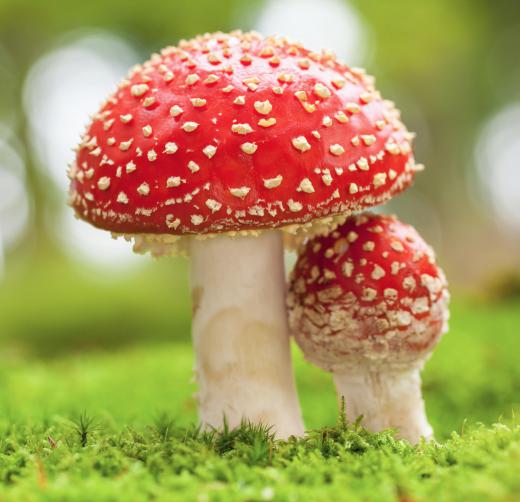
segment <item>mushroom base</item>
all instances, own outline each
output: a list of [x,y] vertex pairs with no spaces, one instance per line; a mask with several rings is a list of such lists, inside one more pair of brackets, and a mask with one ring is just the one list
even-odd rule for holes
[[358,368],[345,372],[337,372],[333,374],[338,396],[344,396],[347,418],[351,421],[355,421],[359,416],[363,416],[361,424],[370,431],[376,432],[391,428],[397,430],[397,436],[407,440],[414,444],[419,442],[420,438],[431,439],[433,432],[426,416],[424,403],[421,392],[420,366],[404,370],[376,370],[369,368]]
[[192,331],[196,357],[196,377],[199,387],[198,395],[200,420],[203,427],[221,427],[225,419],[230,427],[238,426],[243,420],[272,426],[276,436],[282,438],[292,435],[302,435],[304,430],[292,372],[285,302],[285,287],[282,236],[280,232],[270,230],[255,237],[234,237],[220,236],[206,240],[193,239],[190,244],[193,315]]

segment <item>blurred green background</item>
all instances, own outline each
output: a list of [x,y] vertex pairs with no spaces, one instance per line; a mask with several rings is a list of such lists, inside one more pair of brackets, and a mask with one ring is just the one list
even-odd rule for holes
[[[151,52],[201,32],[239,28],[287,34],[313,48],[330,47],[350,65],[367,67],[384,96],[396,101],[410,130],[417,131],[416,156],[428,169],[418,175],[415,186],[383,208],[412,223],[435,248],[451,282],[454,299],[452,330],[427,368],[425,387],[434,422],[445,433],[460,426],[463,419],[491,421],[519,407],[520,291],[520,3],[510,0],[421,0],[321,0],[169,0],[128,1],[0,0],[0,405],[15,417],[37,417],[84,408],[109,411],[118,421],[143,420],[162,407],[187,420],[194,419],[193,387],[188,382],[192,362],[189,344],[190,317],[187,262],[182,259],[155,260],[131,254],[129,245],[74,219],[65,204],[66,166],[88,117],[132,64],[145,60]],[[309,425],[314,426],[335,419],[334,395],[328,377],[302,362],[297,354],[297,376]]]

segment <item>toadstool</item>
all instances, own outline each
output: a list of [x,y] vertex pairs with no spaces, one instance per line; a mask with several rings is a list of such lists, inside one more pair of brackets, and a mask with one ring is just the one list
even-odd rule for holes
[[403,438],[415,443],[420,437],[431,438],[432,430],[427,420],[420,387],[420,371],[433,348],[447,328],[449,295],[444,274],[436,264],[433,252],[414,229],[393,217],[367,213],[352,217],[328,235],[314,237],[302,248],[292,275],[288,299],[290,326],[298,344],[309,361],[333,373],[338,395],[345,398],[347,416],[351,421],[362,415],[364,425],[373,432],[394,427]]
[[412,135],[406,131],[392,102],[383,100],[364,71],[341,64],[328,52],[314,53],[281,37],[264,38],[256,33],[207,34],[165,49],[131,71],[93,117],[78,148],[75,162],[70,166],[70,202],[79,218],[134,242],[134,250],[158,255],[191,254],[194,341],[201,423],[218,427],[225,415],[232,426],[244,419],[272,424],[278,436],[302,433],[303,429],[291,368],[286,312],[282,237],[307,232],[314,232],[343,218],[346,213],[383,202],[409,185],[417,168],[410,149]]

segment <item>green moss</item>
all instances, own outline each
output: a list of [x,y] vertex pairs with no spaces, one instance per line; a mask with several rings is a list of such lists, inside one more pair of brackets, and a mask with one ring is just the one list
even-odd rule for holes
[[[177,428],[170,423],[166,434],[162,423],[138,428],[114,428],[106,423],[89,430],[56,418],[47,425],[14,425],[3,422],[1,426],[2,439],[0,447],[0,497],[12,501],[51,500],[297,500],[305,496],[312,500],[452,500],[513,500],[520,492],[520,478],[516,475],[520,458],[520,428],[516,425],[498,424],[488,428],[481,426],[466,431],[463,436],[455,434],[443,444],[425,443],[415,447],[394,438],[391,433],[370,434],[355,425],[343,425],[311,431],[304,439],[292,439],[287,442],[273,441],[269,431],[256,426],[245,425],[238,429],[219,432],[202,432],[195,428]],[[82,417],[89,423],[93,419]]]

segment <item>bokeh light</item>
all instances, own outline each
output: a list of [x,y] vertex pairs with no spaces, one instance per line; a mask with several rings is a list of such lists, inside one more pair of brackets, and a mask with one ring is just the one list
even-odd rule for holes
[[[25,171],[24,164],[22,159],[15,149],[11,146],[6,138],[7,134],[0,134],[0,278],[2,277],[4,266],[4,258],[7,249],[14,246],[22,236],[29,219],[29,200],[25,185]],[[0,132],[5,130],[2,125]]]
[[506,233],[511,231],[518,232],[520,227],[520,103],[515,103],[502,110],[485,124],[480,134],[475,150],[475,159],[482,191],[493,209],[498,221]]
[[16,122],[16,114],[12,105],[16,100],[17,73],[12,59],[8,53],[2,45],[0,45],[0,80],[1,84],[0,101],[0,117],[3,123],[14,126]]
[[[24,103],[30,126],[30,139],[39,161],[47,174],[54,180],[64,202],[68,183],[66,176],[66,166],[72,161],[74,154],[72,147],[77,144],[90,115],[96,112],[102,102],[132,65],[139,61],[139,56],[127,42],[111,33],[99,32],[84,32],[80,34],[70,34],[64,39],[69,41],[38,60],[29,72],[24,89]],[[62,213],[58,218],[62,225],[52,225],[67,252],[75,258],[106,265],[112,269],[117,269],[139,261],[126,242],[113,240],[109,233],[99,231],[73,218],[71,209],[62,204]]]
[[366,56],[369,43],[367,31],[358,14],[347,2],[336,0],[322,0],[318,2],[314,0],[269,0],[263,7],[255,24],[255,29],[264,34],[283,34],[304,44],[314,50],[325,48],[333,50],[338,56],[342,60],[353,66],[361,64]]

